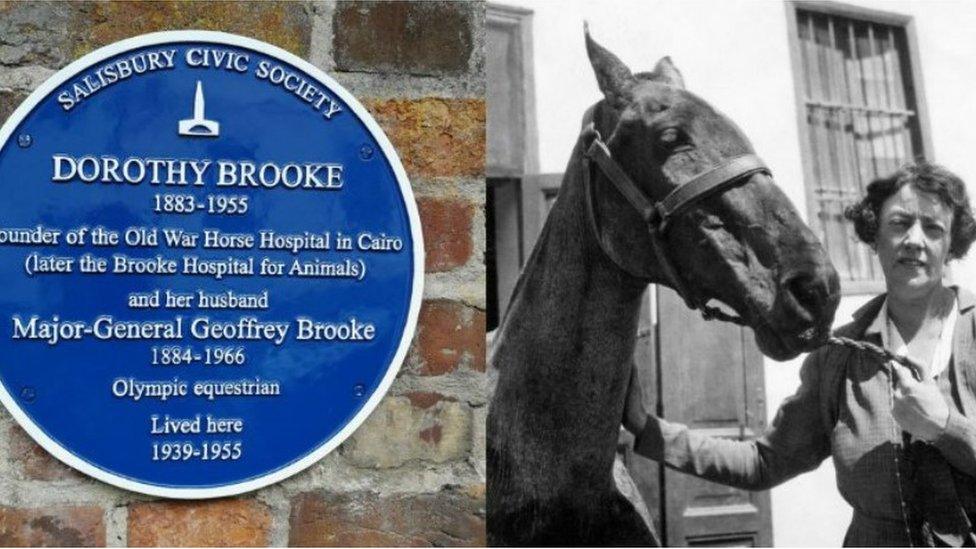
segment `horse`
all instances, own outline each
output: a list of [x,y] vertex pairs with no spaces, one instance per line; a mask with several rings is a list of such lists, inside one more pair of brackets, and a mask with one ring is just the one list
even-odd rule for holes
[[753,328],[760,351],[777,360],[789,359],[825,343],[839,300],[839,280],[823,248],[756,156],[750,142],[733,122],[684,87],[682,76],[669,57],[662,58],[651,72],[634,73],[612,53],[594,41],[585,28],[586,49],[603,98],[587,111],[585,127],[575,146],[556,201],[516,285],[509,306],[490,348],[489,364],[498,376],[487,419],[487,503],[488,537],[490,545],[658,545],[647,510],[615,453],[632,362],[641,299],[649,282],[671,287],[707,317],[733,318],[705,304],[716,299],[736,311],[740,322]]

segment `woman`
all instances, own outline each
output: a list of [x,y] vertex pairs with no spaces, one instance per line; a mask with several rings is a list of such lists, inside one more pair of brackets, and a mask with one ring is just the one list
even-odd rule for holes
[[767,489],[818,466],[827,456],[833,456],[840,492],[855,510],[844,544],[853,546],[976,545],[976,297],[964,290],[943,285],[945,263],[963,256],[976,236],[976,226],[962,180],[940,166],[920,162],[870,184],[863,200],[846,211],[860,238],[875,250],[885,277],[887,293],[868,302],[837,335],[869,341],[911,359],[920,371],[920,381],[904,366],[846,346],[830,345],[811,353],[803,363],[800,389],[782,404],[770,428],[757,440],[745,442],[705,437],[676,424],[646,415],[638,383],[631,382],[623,425],[637,436],[635,451],[671,467],[713,481],[753,490]]

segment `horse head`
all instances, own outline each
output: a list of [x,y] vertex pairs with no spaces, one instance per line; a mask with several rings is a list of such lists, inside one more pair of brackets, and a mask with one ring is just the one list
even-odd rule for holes
[[[723,185],[711,187],[666,220],[667,226],[656,232],[647,225],[656,212],[641,212],[605,171],[591,168],[587,202],[598,242],[622,270],[642,280],[672,286],[693,306],[717,300],[732,308],[755,332],[758,345],[765,354],[781,361],[824,344],[839,301],[839,279],[819,241],[803,222],[795,208],[760,163],[760,168],[732,173]],[[599,140],[604,151],[626,177],[649,204],[659,203],[675,190],[711,172],[715,175],[745,156],[757,162],[751,143],[734,123],[697,96],[685,90],[681,74],[667,57],[660,60],[652,72],[634,74],[613,54],[595,42],[586,31],[587,51],[604,99],[591,110],[592,126],[586,141]]]

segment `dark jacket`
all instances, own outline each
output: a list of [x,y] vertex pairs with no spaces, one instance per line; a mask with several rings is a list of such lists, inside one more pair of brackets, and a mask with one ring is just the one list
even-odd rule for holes
[[[834,345],[819,348],[807,357],[801,369],[801,385],[795,394],[783,402],[773,422],[761,437],[752,441],[737,441],[707,437],[682,426],[651,417],[636,444],[635,451],[681,471],[716,482],[752,490],[768,489],[804,472],[815,469],[827,456],[833,456],[839,492],[854,509],[854,516],[845,538],[845,545],[866,546],[902,546],[910,544],[905,523],[912,523],[912,536],[917,535],[919,514],[913,510],[916,483],[921,482],[938,500],[939,515],[965,515],[976,520],[976,326],[976,297],[964,290],[957,291],[959,314],[953,339],[953,359],[943,377],[942,390],[951,406],[948,425],[941,437],[930,446],[922,468],[913,459],[912,447],[891,415],[892,397],[890,375],[883,361],[865,352]],[[854,321],[838,330],[838,334],[861,340],[882,306],[884,296],[877,296],[854,314]],[[953,538],[949,542],[954,545],[967,541]]]

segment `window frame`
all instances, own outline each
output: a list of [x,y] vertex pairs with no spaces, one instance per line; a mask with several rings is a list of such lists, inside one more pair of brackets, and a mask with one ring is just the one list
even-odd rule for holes
[[529,238],[526,223],[539,223],[534,196],[527,196],[527,183],[538,171],[538,134],[536,121],[533,39],[534,10],[492,2],[486,5],[486,42],[490,39],[487,34],[495,30],[505,33],[510,37],[512,49],[507,58],[506,72],[516,84],[512,91],[512,106],[515,111],[515,127],[505,129],[517,143],[521,155],[510,163],[494,163],[491,154],[491,143],[489,138],[485,170],[486,200],[485,209],[492,209],[493,223],[485,229],[493,234],[486,234],[486,266],[494,272],[486,272],[486,301],[486,307],[491,321],[500,322],[508,308],[511,294],[534,240]]
[[[916,24],[913,16],[836,2],[812,0],[788,0],[785,4],[790,59],[793,75],[796,120],[801,152],[808,223],[817,235],[823,232],[819,216],[818,201],[815,192],[815,161],[807,123],[807,111],[803,61],[798,23],[798,10],[903,28],[905,33],[908,61],[915,98],[915,109],[921,149],[915,154],[931,160],[934,156],[930,122],[918,44]],[[885,291],[884,280],[878,279],[856,281],[844,280],[841,286],[843,295],[874,294]]]
[[492,164],[490,158],[486,158],[486,176],[502,178],[517,177],[538,172],[539,163],[538,156],[538,134],[536,123],[533,39],[533,10],[491,2],[486,5],[486,27],[493,27],[511,35],[515,49],[514,58],[509,60],[513,63],[509,66],[513,76],[521,84],[515,91],[515,103],[519,111],[521,127],[508,129],[518,133],[518,139],[522,147],[523,154],[518,165],[506,166]]

